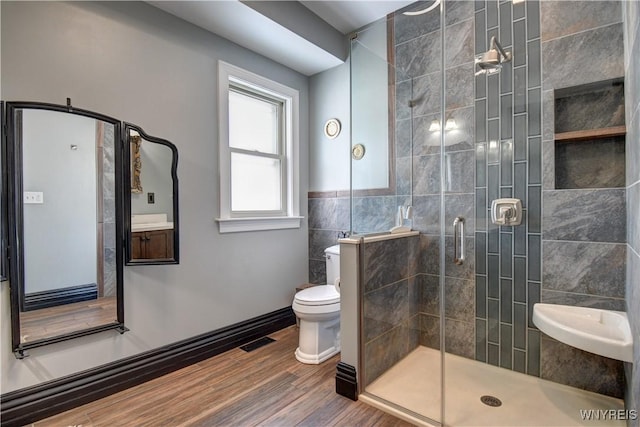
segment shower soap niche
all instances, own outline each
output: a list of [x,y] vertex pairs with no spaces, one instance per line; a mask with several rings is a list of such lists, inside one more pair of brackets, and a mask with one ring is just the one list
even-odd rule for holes
[[564,343],[580,349],[607,357],[627,362],[633,362],[633,340],[628,319],[625,312],[592,308],[540,303],[535,303],[533,310],[533,323],[543,332],[553,338]]
[[624,84],[620,78],[568,88],[555,90],[554,120],[555,134],[555,151],[554,155],[555,171],[555,189],[612,188],[625,187],[625,131]]

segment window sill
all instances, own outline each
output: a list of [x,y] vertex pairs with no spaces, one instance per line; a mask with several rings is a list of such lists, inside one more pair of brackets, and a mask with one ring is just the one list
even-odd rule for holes
[[219,224],[220,233],[227,233],[253,231],[259,231],[285,229],[300,228],[301,222],[304,217],[300,216],[288,216],[286,217],[261,217],[239,218],[216,218],[216,220]]

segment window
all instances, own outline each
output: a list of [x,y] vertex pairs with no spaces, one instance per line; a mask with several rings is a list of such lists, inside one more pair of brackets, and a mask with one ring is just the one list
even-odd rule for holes
[[219,145],[220,173],[220,216],[218,220],[221,233],[230,232],[292,228],[300,228],[298,185],[298,91],[229,64],[219,61]]

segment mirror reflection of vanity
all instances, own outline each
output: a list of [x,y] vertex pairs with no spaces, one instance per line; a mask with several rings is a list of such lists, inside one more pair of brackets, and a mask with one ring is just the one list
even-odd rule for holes
[[[8,271],[11,305],[12,346],[17,358],[25,357],[28,349],[108,330],[124,333],[127,329],[124,325],[123,272],[124,264],[177,264],[178,258],[177,149],[170,142],[146,135],[140,128],[98,113],[72,108],[68,99],[66,106],[31,102],[8,102],[3,104],[6,132],[3,136],[3,177],[7,180],[1,206],[6,219],[9,260]],[[139,141],[137,155],[131,147],[134,134]],[[131,185],[134,169],[138,171],[137,186]]]
[[130,124],[125,124],[123,133],[125,141],[128,141],[130,160],[128,169],[131,195],[125,206],[125,217],[127,240],[127,265],[178,263],[178,194],[177,165],[178,155],[176,147],[168,141],[147,135],[142,129]]

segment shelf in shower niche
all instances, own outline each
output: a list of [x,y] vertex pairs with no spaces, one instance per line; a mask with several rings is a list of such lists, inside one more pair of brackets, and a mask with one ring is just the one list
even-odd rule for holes
[[567,88],[554,90],[554,139],[555,189],[611,188],[625,187],[625,144],[626,134],[624,100],[624,85],[621,78]]
[[572,142],[584,140],[592,140],[594,139],[621,136],[626,134],[626,126],[615,126],[606,128],[582,130],[558,133],[555,134],[555,142]]
[[601,309],[540,303],[535,303],[533,310],[532,321],[541,331],[553,338],[564,343],[580,349],[607,357],[628,362],[633,362],[633,339],[627,314],[623,312]]

